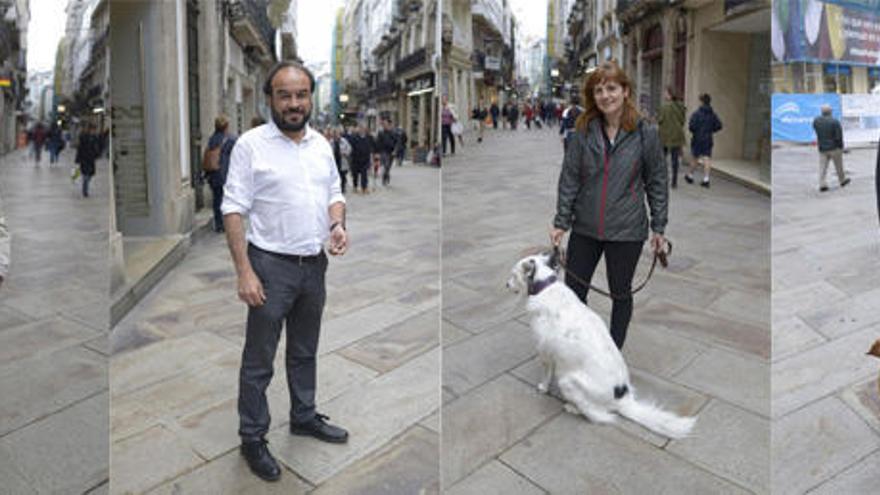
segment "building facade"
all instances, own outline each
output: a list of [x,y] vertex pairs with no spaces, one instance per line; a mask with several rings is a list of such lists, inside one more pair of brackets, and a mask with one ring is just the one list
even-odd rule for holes
[[30,18],[28,0],[15,0],[15,1],[0,3],[0,155],[17,148],[20,134],[26,126],[26,116],[24,112],[24,105],[27,95],[27,68],[26,64],[27,42],[27,28]]

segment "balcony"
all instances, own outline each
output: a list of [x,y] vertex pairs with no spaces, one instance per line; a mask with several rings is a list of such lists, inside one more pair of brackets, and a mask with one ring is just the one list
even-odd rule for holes
[[274,59],[272,47],[274,39],[274,30],[271,25],[266,12],[267,0],[225,0],[226,10],[230,23],[232,37],[243,47],[245,52],[254,56],[262,63],[271,63]]
[[398,61],[395,70],[396,75],[399,76],[402,74],[425,64],[427,60],[427,55],[425,47],[420,49]]
[[628,27],[636,23],[646,16],[661,11],[666,8],[675,3],[668,0],[618,0],[616,12],[624,35],[628,30]]
[[380,82],[373,88],[369,92],[369,98],[383,98],[387,96],[391,96],[398,90],[398,86],[396,82],[392,80],[385,80]]

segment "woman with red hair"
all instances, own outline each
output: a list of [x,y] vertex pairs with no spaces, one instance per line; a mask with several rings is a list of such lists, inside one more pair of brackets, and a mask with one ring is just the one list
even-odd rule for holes
[[[650,229],[652,250],[657,252],[665,248],[664,232],[667,221],[668,197],[667,173],[657,129],[641,117],[633,102],[632,85],[624,71],[614,62],[606,62],[590,73],[584,84],[581,97],[586,109],[579,117],[566,150],[558,185],[557,209],[551,233],[552,244],[559,245],[565,233],[571,229],[568,244],[568,270],[581,280],[590,281],[600,259],[604,254],[609,291],[617,297],[613,300],[610,331],[618,349],[623,346],[633,307],[631,288],[636,266]],[[566,274],[566,283],[586,302],[588,287]]]

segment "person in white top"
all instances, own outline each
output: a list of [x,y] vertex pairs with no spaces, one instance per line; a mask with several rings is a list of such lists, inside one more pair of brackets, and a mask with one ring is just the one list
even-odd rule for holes
[[[348,242],[345,224],[345,204],[331,146],[323,136],[309,127],[315,81],[310,71],[297,62],[280,62],[269,71],[264,89],[272,114],[272,121],[243,133],[233,148],[221,207],[228,242],[238,277],[238,297],[248,305],[245,342],[240,372],[238,408],[240,420],[241,451],[252,471],[263,479],[274,481],[280,477],[280,469],[266,446],[265,438],[270,421],[266,390],[273,375],[273,362],[282,327],[285,323],[287,341],[285,361],[290,399],[290,430],[292,434],[313,436],[321,440],[337,443],[347,442],[348,432],[325,422],[328,418],[315,411],[316,359],[322,312],[326,296],[324,277],[328,262],[323,247],[329,240],[328,252],[332,255],[344,255]],[[243,216],[248,216],[247,235],[244,231]]]

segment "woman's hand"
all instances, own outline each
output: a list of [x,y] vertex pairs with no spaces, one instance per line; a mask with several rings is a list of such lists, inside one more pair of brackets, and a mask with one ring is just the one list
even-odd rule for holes
[[656,254],[662,252],[666,246],[667,242],[663,234],[657,233],[653,233],[650,242],[652,251]]
[[553,246],[559,246],[566,231],[562,229],[557,228],[553,228],[550,232],[550,239]]

